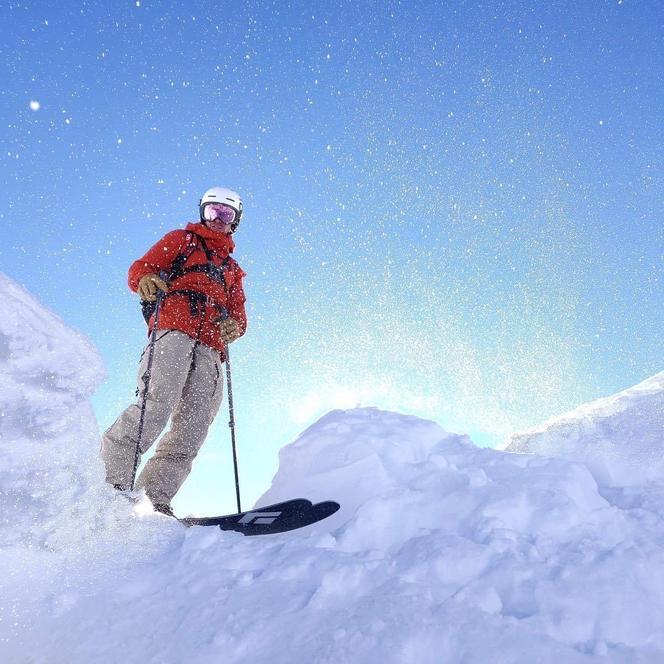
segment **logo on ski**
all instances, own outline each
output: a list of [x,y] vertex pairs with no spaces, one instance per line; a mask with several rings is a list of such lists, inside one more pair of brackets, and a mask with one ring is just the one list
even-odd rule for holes
[[239,524],[246,525],[252,524],[259,525],[266,525],[271,524],[280,516],[282,512],[247,512],[238,522]]

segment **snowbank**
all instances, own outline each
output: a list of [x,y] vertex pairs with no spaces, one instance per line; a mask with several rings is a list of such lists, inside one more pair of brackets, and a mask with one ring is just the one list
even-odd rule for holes
[[[584,466],[565,460],[476,448],[467,438],[448,433],[429,421],[373,409],[331,412],[282,452],[280,471],[261,503],[303,492],[313,498],[339,498],[343,508],[330,519],[300,531],[256,539],[205,528],[184,529],[162,516],[135,516],[146,528],[144,550],[131,545],[95,556],[94,565],[76,560],[49,589],[39,588],[22,641],[10,636],[10,661],[50,661],[47,653],[59,653],[62,661],[193,662],[386,662],[391,663],[488,662],[656,662],[664,658],[664,567],[662,499],[658,511],[617,507],[601,496],[594,478]],[[107,509],[130,524],[131,518],[113,504]],[[87,562],[89,546],[81,546],[81,558]]]
[[0,516],[0,547],[19,543],[32,549],[57,548],[69,543],[58,537],[83,494],[100,485],[100,469],[97,461],[98,439],[97,423],[88,399],[104,374],[100,358],[89,342],[69,328],[55,315],[47,311],[21,287],[0,272],[0,497],[2,505]]
[[[467,437],[448,433],[432,422],[370,408],[329,413],[281,452],[279,470],[260,504],[296,496],[339,500],[343,507],[332,518],[298,531],[253,539],[211,528],[185,528],[176,521],[141,510],[102,485],[96,426],[86,399],[103,373],[93,348],[8,279],[0,279],[0,392],[2,439],[0,490],[3,523],[0,532],[0,661],[11,663],[91,662],[156,663],[392,663],[397,664],[642,662],[664,661],[664,519],[664,489],[632,485],[629,502],[600,489],[587,466],[565,459],[476,448]],[[639,409],[621,409],[625,432],[639,427],[644,438],[661,445],[656,418],[643,420]],[[589,411],[585,427],[601,427]],[[606,437],[617,449],[621,441],[610,432]]]
[[513,435],[506,449],[510,451],[531,453],[560,457],[580,462],[587,466],[601,485],[612,486],[642,485],[654,481],[664,481],[664,371],[631,388],[612,396],[594,401],[544,423],[540,428]]

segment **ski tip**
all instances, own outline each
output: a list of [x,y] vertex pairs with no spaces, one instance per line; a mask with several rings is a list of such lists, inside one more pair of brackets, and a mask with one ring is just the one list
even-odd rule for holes
[[323,501],[323,502],[315,504],[313,506],[319,515],[325,514],[326,516],[320,518],[325,518],[337,512],[340,508],[340,504],[335,501]]

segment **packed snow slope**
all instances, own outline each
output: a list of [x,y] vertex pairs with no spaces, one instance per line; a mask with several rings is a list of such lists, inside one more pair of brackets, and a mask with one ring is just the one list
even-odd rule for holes
[[[330,519],[292,533],[252,538],[211,528],[189,528],[151,511],[144,501],[136,506],[102,484],[97,426],[87,399],[104,372],[93,348],[9,279],[0,278],[0,661],[14,663],[331,663],[491,663],[664,662],[664,479],[649,467],[645,485],[634,474],[628,488],[605,487],[585,464],[574,460],[477,448],[471,441],[418,418],[370,409],[331,412],[281,451],[279,470],[261,505],[295,496],[339,500],[343,508]],[[620,395],[622,427],[600,425],[592,409],[586,412],[586,425],[568,446],[603,454],[607,441],[616,448],[611,468],[633,468],[636,442],[621,445],[620,432],[638,431],[651,450],[662,447],[662,420],[645,418],[627,403],[645,395],[638,390]],[[662,403],[661,374],[646,397]]]

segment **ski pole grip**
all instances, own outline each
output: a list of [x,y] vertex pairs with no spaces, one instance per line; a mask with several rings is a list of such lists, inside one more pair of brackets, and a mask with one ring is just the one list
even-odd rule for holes
[[[164,298],[167,293],[160,288],[157,288],[156,299],[157,306],[161,305]],[[158,274],[159,278],[167,284],[168,284],[168,273],[165,271],[160,271]]]

